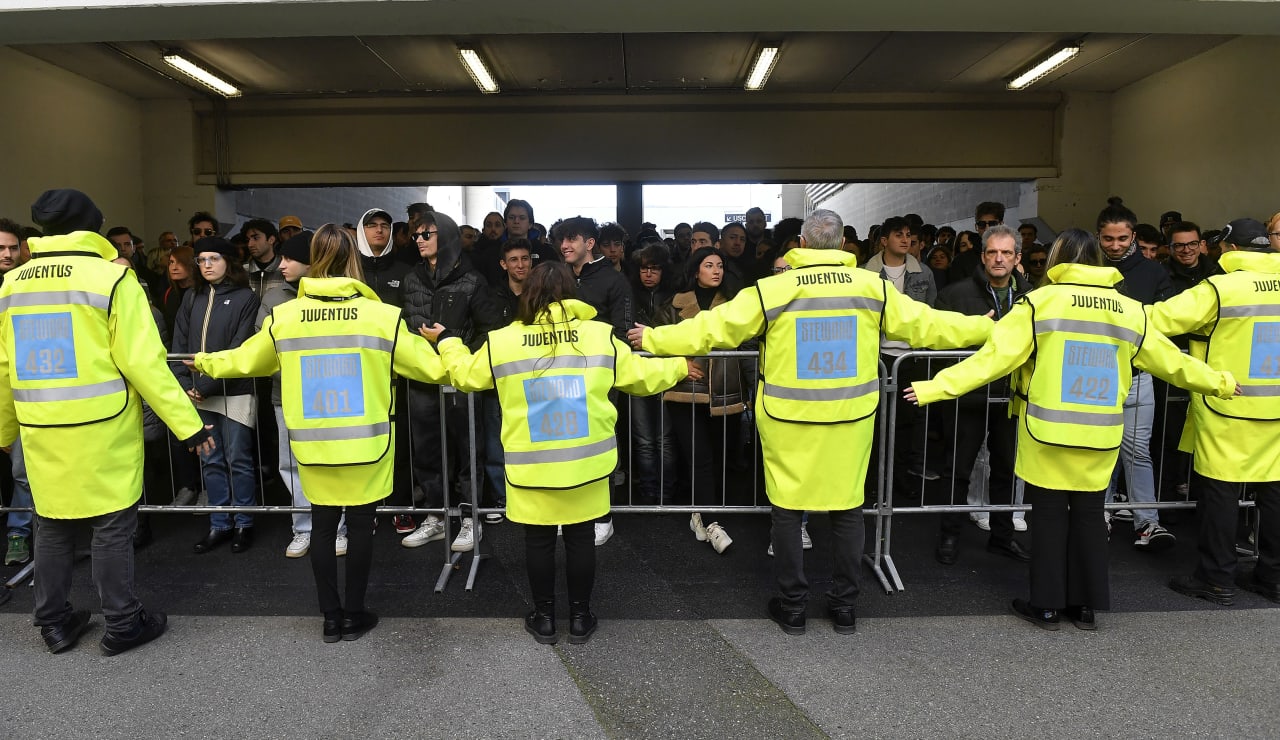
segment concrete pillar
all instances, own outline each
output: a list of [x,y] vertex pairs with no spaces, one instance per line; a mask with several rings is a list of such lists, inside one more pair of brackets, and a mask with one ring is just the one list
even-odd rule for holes
[[623,182],[616,185],[617,221],[633,236],[638,233],[641,225],[644,221],[643,214],[643,182]]

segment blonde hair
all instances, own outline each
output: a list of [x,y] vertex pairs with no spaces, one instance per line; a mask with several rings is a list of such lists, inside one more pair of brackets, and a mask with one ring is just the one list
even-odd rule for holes
[[1266,225],[1266,230],[1269,232],[1275,231],[1280,224],[1280,211],[1271,216]]
[[312,239],[310,247],[311,264],[308,275],[315,278],[338,277],[348,277],[364,282],[359,252],[355,238],[348,230],[329,222],[318,229]]

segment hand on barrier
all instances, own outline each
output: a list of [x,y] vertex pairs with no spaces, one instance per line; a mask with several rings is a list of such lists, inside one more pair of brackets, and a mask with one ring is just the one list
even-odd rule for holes
[[194,389],[186,391],[188,396],[195,402],[200,402],[204,400],[203,396],[199,392]]
[[913,386],[910,386],[904,390],[903,395],[904,400],[914,405],[919,405],[919,402],[915,392]]
[[686,358],[688,368],[688,372],[687,376],[688,380],[696,382],[702,380],[705,376],[705,375],[701,367],[693,359]]
[[632,329],[628,330],[627,335],[628,340],[635,350],[642,349],[642,344],[644,333],[649,327],[636,323]]
[[435,343],[443,332],[446,331],[446,327],[437,322],[429,328],[424,324],[419,327],[418,333],[430,342]]
[[[203,456],[207,455],[216,449],[216,444],[213,437],[211,435],[194,448],[190,448],[190,450]],[[214,428],[213,425],[206,425],[204,430],[210,431]]]

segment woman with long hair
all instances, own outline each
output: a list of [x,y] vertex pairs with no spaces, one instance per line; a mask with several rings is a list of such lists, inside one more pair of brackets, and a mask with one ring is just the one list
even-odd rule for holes
[[169,336],[172,337],[177,314],[186,293],[193,287],[197,271],[194,253],[190,246],[180,246],[173,249],[167,260],[168,288],[163,292],[162,311]]
[[525,618],[525,628],[540,644],[555,644],[559,638],[555,618],[555,553],[558,527],[562,527],[570,618],[569,642],[586,643],[598,625],[590,606],[595,574],[594,521],[610,511],[610,477],[617,463],[615,427],[618,412],[608,396],[612,388],[643,397],[663,391],[692,370],[683,358],[641,358],[613,334],[611,325],[593,320],[596,310],[575,298],[576,283],[572,269],[560,262],[534,267],[525,282],[515,323],[489,333],[486,342],[473,355],[462,341],[437,324],[423,336],[439,338],[441,355],[457,388],[469,392],[496,388],[502,409],[502,441],[507,482],[507,518],[525,525],[526,565],[535,607]]
[[[172,351],[181,354],[238,348],[252,333],[260,300],[248,286],[248,276],[238,259],[236,247],[215,235],[198,240],[193,247],[199,268],[193,288],[185,294],[175,322]],[[228,383],[192,373],[186,365],[174,367],[179,381],[195,404],[215,440],[216,448],[201,456],[201,471],[210,506],[253,506],[257,500],[253,456],[256,405],[251,381],[243,380]],[[205,553],[230,540],[233,554],[243,552],[253,544],[253,515],[218,513],[210,514],[210,531],[193,547],[197,554]]]
[[[372,554],[372,531],[377,502],[391,493],[394,469],[393,394],[392,373],[431,383],[448,382],[442,363],[429,344],[408,330],[400,316],[400,308],[380,303],[375,292],[362,282],[356,238],[344,228],[326,223],[312,239],[310,276],[300,279],[297,299],[275,306],[260,330],[237,349],[195,356],[194,365],[200,372],[222,378],[259,377],[280,370],[283,416],[301,482],[312,509],[310,556],[324,623],[321,637],[325,643],[357,639],[377,625],[378,616],[364,607]],[[344,510],[349,524],[345,604],[338,591],[335,540]]]
[[1015,473],[1026,482],[1025,499],[1030,502],[1037,529],[1031,550],[1029,599],[1013,599],[1012,613],[1044,629],[1057,630],[1062,612],[1080,629],[1095,629],[1095,610],[1110,608],[1107,533],[1103,517],[1103,495],[1114,470],[1124,430],[1124,402],[1135,366],[1181,387],[1226,399],[1238,391],[1233,377],[1181,353],[1166,337],[1147,326],[1141,303],[1119,293],[1120,272],[1103,264],[1104,255],[1095,236],[1073,228],[1062,233],[1052,246],[1046,284],[1024,295],[996,325],[989,341],[972,357],[906,389],[906,400],[923,404],[956,398],[1013,371],[1015,387],[1013,413],[1019,417]]

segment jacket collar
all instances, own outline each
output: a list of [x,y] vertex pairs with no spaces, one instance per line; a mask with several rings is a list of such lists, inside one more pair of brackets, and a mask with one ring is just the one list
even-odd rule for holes
[[843,250],[827,249],[793,248],[782,257],[792,267],[799,268],[820,265],[828,265],[843,266],[853,268],[857,267],[856,256]]
[[300,282],[298,289],[298,298],[337,299],[346,300],[361,296],[374,301],[380,300],[372,288],[357,280],[347,277],[318,278],[304,277]]
[[[878,253],[869,260],[866,266],[867,269],[883,273],[885,267],[883,259],[883,253]],[[911,254],[906,254],[905,259],[906,273],[918,273],[923,270],[918,260]]]
[[44,237],[32,237],[28,243],[33,258],[71,252],[80,253],[86,256],[97,256],[110,261],[118,256],[118,251],[112,243],[96,232],[77,231],[70,234]]
[[1280,273],[1280,253],[1269,252],[1263,253],[1240,250],[1222,252],[1218,265],[1226,272],[1240,271],[1244,270],[1262,273]]
[[1063,263],[1050,268],[1045,275],[1050,283],[1062,283],[1112,288],[1123,280],[1123,276],[1116,268],[1070,263]]
[[537,316],[534,323],[564,323],[574,320],[590,320],[597,315],[596,309],[586,303],[576,299],[566,298],[559,302],[550,304],[542,313]]

